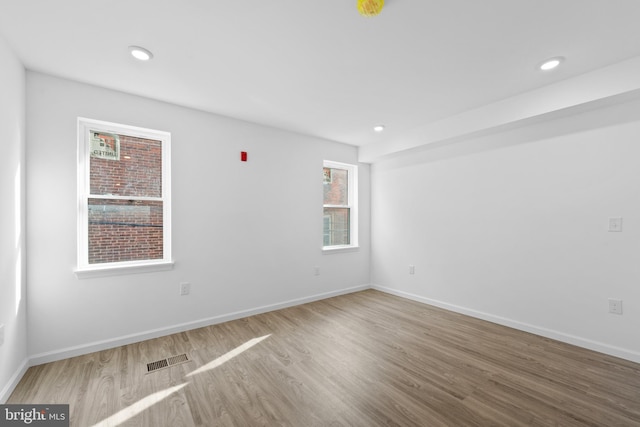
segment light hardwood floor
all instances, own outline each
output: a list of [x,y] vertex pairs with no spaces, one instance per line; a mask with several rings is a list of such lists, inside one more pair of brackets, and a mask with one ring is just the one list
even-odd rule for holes
[[[640,426],[640,365],[371,290],[360,292],[51,363],[30,368],[7,403],[70,403],[71,426],[115,425],[132,426],[382,426]],[[191,361],[147,374],[146,363],[186,352]]]

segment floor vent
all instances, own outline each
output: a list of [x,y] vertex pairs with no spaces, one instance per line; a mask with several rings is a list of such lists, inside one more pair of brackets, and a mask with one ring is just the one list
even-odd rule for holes
[[180,355],[174,356],[167,358],[168,365],[170,366],[181,363],[186,362],[189,360],[186,354],[182,354]]
[[186,354],[183,354],[175,356],[149,363],[147,363],[147,373],[153,372],[158,370],[182,363],[189,362],[189,360]]

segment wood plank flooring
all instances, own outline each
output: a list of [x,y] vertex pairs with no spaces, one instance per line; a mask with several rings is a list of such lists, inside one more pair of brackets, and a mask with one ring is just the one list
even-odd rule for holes
[[[342,296],[30,368],[7,403],[69,403],[72,426],[360,426],[640,426],[640,365],[375,291],[370,290]],[[191,361],[147,374],[146,363],[186,352]]]

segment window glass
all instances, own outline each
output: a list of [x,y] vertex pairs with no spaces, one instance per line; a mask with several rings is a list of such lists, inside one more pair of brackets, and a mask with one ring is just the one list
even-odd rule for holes
[[323,168],[323,249],[339,249],[343,247],[357,247],[357,166],[330,161],[324,161]]
[[341,245],[350,245],[350,240],[349,226],[350,224],[350,208],[329,208],[325,207],[324,210],[324,246]]
[[162,154],[161,141],[108,133],[91,130],[90,177],[90,195],[113,195],[151,197],[162,197]]
[[88,272],[100,270],[166,264],[171,264],[170,203],[170,133],[88,119],[79,118],[78,183],[78,272]]
[[88,252],[89,264],[142,260],[163,259],[163,203],[159,201],[109,200],[91,198],[88,204]]
[[348,205],[348,171],[344,169],[330,168],[324,168],[324,205]]

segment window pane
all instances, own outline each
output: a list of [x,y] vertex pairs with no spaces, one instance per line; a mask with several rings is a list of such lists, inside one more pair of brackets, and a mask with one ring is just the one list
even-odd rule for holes
[[323,232],[324,238],[324,246],[343,245],[350,245],[349,223],[350,213],[350,208],[324,208],[324,228]]
[[348,171],[344,169],[328,168],[324,168],[323,172],[324,176],[323,182],[324,184],[324,205],[341,205],[348,206]]
[[161,141],[95,131],[91,130],[90,135],[90,194],[95,195],[113,195],[151,197],[162,197],[162,170]]
[[163,203],[159,201],[102,200],[89,198],[88,211],[88,246],[89,264],[140,260],[163,259]]
[[331,218],[329,215],[325,215],[323,219],[324,223],[323,228],[323,246],[330,246],[331,244]]

